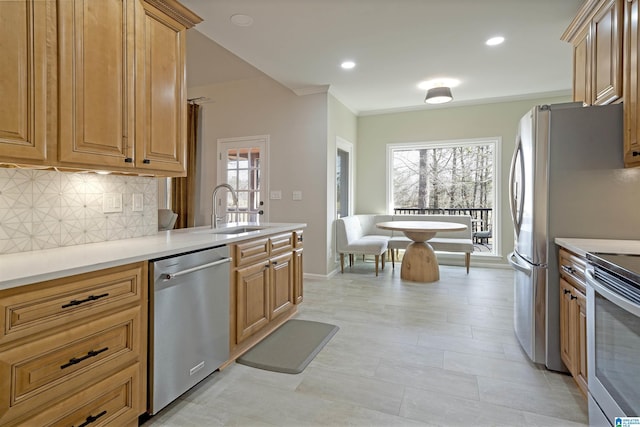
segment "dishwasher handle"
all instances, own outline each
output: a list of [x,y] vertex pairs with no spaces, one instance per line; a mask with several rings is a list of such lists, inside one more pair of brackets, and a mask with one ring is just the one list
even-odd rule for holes
[[232,258],[228,257],[210,263],[204,264],[198,266],[172,273],[163,274],[164,280],[171,280],[180,276],[204,269],[231,262]]

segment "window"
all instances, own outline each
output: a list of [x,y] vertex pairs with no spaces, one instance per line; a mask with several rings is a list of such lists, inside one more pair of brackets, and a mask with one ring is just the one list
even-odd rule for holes
[[401,214],[454,214],[470,215],[472,219],[472,228],[475,252],[496,254],[496,233],[499,229],[497,222],[497,213],[494,209],[497,204],[497,196],[495,177],[497,177],[499,138],[482,139],[401,144],[387,144],[388,181],[388,209],[390,213]]

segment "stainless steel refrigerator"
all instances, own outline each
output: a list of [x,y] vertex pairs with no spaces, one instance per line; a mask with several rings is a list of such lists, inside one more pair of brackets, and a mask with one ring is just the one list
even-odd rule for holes
[[621,239],[639,239],[640,179],[639,170],[623,169],[623,120],[621,104],[585,107],[578,103],[536,106],[520,120],[510,174],[509,197],[515,234],[514,251],[507,256],[514,269],[514,330],[522,347],[533,362],[543,364],[550,370],[565,371],[560,354],[558,250],[554,243],[555,237]]

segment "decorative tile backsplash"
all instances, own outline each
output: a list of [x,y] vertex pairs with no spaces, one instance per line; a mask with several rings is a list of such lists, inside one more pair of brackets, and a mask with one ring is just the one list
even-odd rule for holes
[[[77,173],[24,169],[0,169],[0,254],[4,254],[146,236],[157,233],[157,180],[151,177],[112,175],[102,175],[84,172]],[[122,212],[103,213],[103,196],[105,194],[122,194]],[[143,194],[142,211],[133,211],[133,194]]]

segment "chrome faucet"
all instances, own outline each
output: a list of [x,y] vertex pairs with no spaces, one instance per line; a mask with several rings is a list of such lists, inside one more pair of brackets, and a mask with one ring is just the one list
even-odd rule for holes
[[217,228],[219,220],[225,219],[226,215],[222,217],[218,217],[217,213],[217,209],[216,196],[218,191],[222,188],[227,188],[231,194],[236,208],[238,204],[238,199],[235,191],[232,186],[226,183],[218,185],[214,188],[212,195],[212,209],[211,228]]

